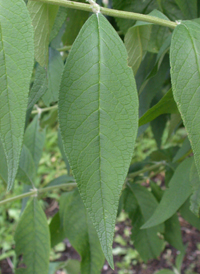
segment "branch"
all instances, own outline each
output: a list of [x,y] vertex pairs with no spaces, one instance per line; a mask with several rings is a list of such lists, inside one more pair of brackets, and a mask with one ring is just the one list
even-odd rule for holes
[[[132,12],[123,11],[100,7],[100,12],[105,15],[121,18],[127,19],[138,20],[155,24],[167,27],[174,29],[177,25],[177,23],[172,21],[162,19],[148,15],[141,14]],[[91,12],[93,12],[93,5],[77,2],[70,1],[66,0],[30,0],[33,1],[42,2],[44,3],[57,5],[69,8],[81,10]]]
[[12,202],[16,200],[17,200],[32,196],[38,196],[38,195],[43,193],[46,192],[51,191],[55,189],[60,188],[76,187],[78,185],[75,183],[64,183],[66,184],[62,184],[54,186],[46,187],[39,189],[34,189],[29,192],[16,196],[15,196],[11,198],[5,199],[1,201],[0,202],[0,206],[7,203]]

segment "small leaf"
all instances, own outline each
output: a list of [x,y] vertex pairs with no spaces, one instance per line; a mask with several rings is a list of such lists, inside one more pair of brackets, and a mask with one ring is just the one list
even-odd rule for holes
[[185,248],[183,244],[181,232],[181,229],[179,221],[177,214],[175,214],[165,222],[165,231],[164,236],[168,243],[170,244],[178,250],[182,252],[184,252]]
[[0,0],[0,68],[1,66],[0,75],[1,82],[0,89],[0,136],[2,145],[6,159],[8,171],[8,190],[10,190],[14,182],[18,167],[21,150],[22,146],[26,111],[29,87],[33,66],[33,32],[30,18],[23,0]]
[[29,149],[24,145],[23,146],[21,153],[19,167],[17,175],[17,179],[25,183],[34,185],[34,181],[36,173],[35,164],[33,158]]
[[157,274],[174,274],[174,272],[168,269],[164,269],[160,270],[154,273]]
[[[64,45],[68,45],[71,46],[74,42],[80,30],[90,15],[89,12],[84,11],[80,10],[71,9],[67,9],[67,14],[66,27],[65,32],[62,39]],[[75,0],[75,2],[80,2],[85,3],[85,0]]]
[[134,242],[134,246],[139,253],[142,259],[146,262],[151,259],[157,257],[164,248],[164,240],[158,237],[158,233],[164,233],[164,226],[160,225],[149,229],[141,230],[141,227],[145,222],[153,213],[158,203],[152,194],[145,188],[134,183],[129,185],[130,190],[128,189],[125,190],[126,194],[124,201],[124,210],[128,213],[130,218],[132,222],[132,233],[131,238]]
[[193,164],[191,168],[190,175],[190,179],[192,187],[192,194],[190,200],[191,205],[190,206],[191,211],[199,218],[200,212],[200,182],[198,174],[195,163],[193,161]]
[[64,23],[67,16],[67,8],[63,7],[60,6],[58,10],[57,17],[56,15],[55,21],[50,34],[50,38],[49,40],[50,42],[56,37],[60,30],[63,24]]
[[121,40],[115,31],[102,14],[98,14],[90,17],[81,30],[71,50],[66,63],[61,83],[59,102],[59,119],[62,138],[65,151],[67,155],[82,198],[98,234],[103,251],[110,265],[113,267],[112,250],[113,237],[119,197],[130,163],[132,156],[134,144],[137,132],[138,116],[138,101],[136,88],[133,73],[130,67],[127,66],[127,55],[126,50]]
[[173,96],[171,88],[163,97],[158,103],[151,108],[141,117],[139,121],[139,125],[141,126],[149,122],[150,122],[159,116],[159,115],[167,113],[176,113],[178,112],[176,103],[175,102]]
[[176,162],[180,161],[182,157],[183,158],[186,154],[187,156],[190,151],[191,151],[191,147],[188,137],[186,138],[185,139],[181,147],[176,154],[173,159],[173,163]]
[[180,207],[187,199],[191,194],[192,190],[191,188],[189,175],[190,173],[191,166],[193,162],[193,157],[189,158],[188,158],[181,163],[177,168],[169,184],[169,189],[165,190],[165,192],[162,198],[160,203],[151,217],[142,227],[143,229],[146,228],[152,227],[162,223],[171,217]]
[[15,248],[17,257],[22,256],[22,261],[18,263],[23,265],[20,269],[20,265],[16,270],[16,274],[20,273],[21,274],[39,274],[37,273],[47,274],[49,266],[50,239],[48,226],[45,214],[41,208],[38,201],[34,198],[28,205],[25,210],[18,224],[15,234],[15,241],[16,245]]
[[60,185],[67,183],[66,184],[69,182],[75,182],[74,178],[71,176],[66,175],[62,175],[62,176],[56,178],[47,184],[46,187]]
[[135,75],[141,63],[142,59],[146,52],[148,47],[148,43],[150,39],[151,30],[152,26],[148,24],[143,23],[143,25],[137,25],[137,24],[128,30],[125,36],[125,46],[126,46],[129,58],[129,64],[132,68]]
[[36,115],[31,123],[30,123],[25,132],[24,139],[24,143],[31,153],[32,156],[35,164],[35,169],[37,172],[39,162],[41,158],[44,145],[45,141],[45,130],[40,128],[39,121],[39,117]]
[[69,240],[72,245],[77,251],[81,256],[81,274],[99,274],[102,268],[105,259],[101,248],[97,234],[88,214],[82,201],[79,193],[77,189],[75,191],[68,193],[63,194],[61,197],[61,203],[60,208],[61,214],[60,214],[64,229],[64,233]]
[[27,6],[28,9],[31,17],[34,30],[35,52],[35,58],[36,60],[42,67],[47,66],[48,62],[48,48],[50,35],[58,10],[59,6],[51,5],[43,3],[36,2],[29,0]]
[[35,79],[32,87],[29,93],[28,105],[28,109],[32,109],[32,108],[39,100],[47,90],[47,73],[45,68],[43,68],[38,64],[37,68],[36,69]]
[[60,54],[58,51],[52,48],[49,48],[49,62],[47,71],[48,83],[48,88],[42,98],[42,99],[46,106],[48,106],[51,104],[50,103],[58,101],[59,90],[61,78],[64,66],[61,55]]
[[200,220],[195,214],[191,212],[190,207],[190,203],[189,198],[181,207],[179,210],[182,217],[189,223],[193,226],[197,228],[199,231],[200,229]]
[[200,128],[199,120],[200,112],[200,99],[199,95],[200,87],[200,70],[199,66],[200,62],[200,25],[194,22],[190,21],[185,21],[176,27],[173,34],[170,55],[171,68],[172,86],[174,97],[186,128],[191,145],[194,152],[194,157],[199,176],[200,176],[200,148],[199,144]]
[[69,162],[66,155],[65,154],[62,140],[60,130],[59,128],[58,133],[58,146],[60,150],[61,154],[66,166],[68,173],[69,175],[70,173],[70,167]]
[[60,220],[60,216],[59,212],[57,212],[52,219],[50,224],[49,227],[51,237],[51,247],[53,247],[64,240],[67,237],[65,231],[64,233],[63,225]]
[[[159,8],[158,7],[157,1],[147,0],[143,1],[139,0],[129,1],[131,0],[113,0],[113,8],[117,10],[127,11],[139,13],[147,14],[155,9]],[[121,31],[125,34],[129,28],[133,26],[135,23],[135,21],[130,19],[128,19],[116,18],[116,21]]]

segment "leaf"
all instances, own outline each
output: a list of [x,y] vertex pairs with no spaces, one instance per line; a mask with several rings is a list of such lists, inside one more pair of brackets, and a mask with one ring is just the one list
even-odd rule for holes
[[138,103],[136,87],[132,71],[127,65],[127,55],[126,50],[119,37],[111,26],[103,16],[100,14],[91,16],[85,24],[79,34],[71,50],[66,63],[61,83],[59,102],[59,119],[62,138],[65,151],[67,155],[82,198],[98,234],[103,251],[110,265],[113,267],[112,254],[112,243],[119,197],[130,163],[137,131],[138,109]]
[[36,60],[42,67],[47,66],[48,62],[48,49],[50,34],[55,21],[56,16],[58,12],[58,6],[42,3],[36,2],[29,0],[27,6],[28,9],[32,20],[32,24],[34,28],[35,53],[35,58]]
[[77,189],[75,191],[68,193],[62,194],[60,203],[61,219],[63,224],[65,236],[66,235],[72,245],[77,251],[81,256],[81,274],[99,274],[103,266],[105,260],[99,241],[96,231],[90,219]]
[[12,188],[18,168],[20,155],[22,146],[26,112],[29,86],[33,65],[33,32],[30,19],[25,4],[23,0],[6,0],[8,1],[0,0],[0,78],[1,82],[0,89],[0,138],[6,159],[8,171],[8,191]]
[[128,53],[129,59],[128,63],[132,68],[135,75],[141,63],[142,59],[146,52],[148,47],[148,43],[150,39],[151,31],[152,26],[144,23],[143,25],[136,25],[130,28],[127,32],[125,36],[125,44]]
[[[162,87],[166,78],[166,73],[169,69],[169,61],[167,56],[166,56],[163,61],[156,75],[150,79],[149,80],[139,96],[139,103],[140,101],[139,108],[139,113],[140,117],[149,109],[152,101],[155,96],[158,92],[162,90]],[[149,126],[147,125],[144,126],[139,128],[139,132],[138,135],[142,134],[146,129]]]
[[193,157],[189,158],[188,158],[181,163],[177,168],[169,184],[169,189],[165,190],[165,192],[160,203],[151,217],[142,227],[142,229],[152,227],[162,223],[171,217],[187,199],[191,194],[192,190],[191,188],[189,175],[192,163],[193,163]]
[[50,103],[58,101],[59,88],[62,74],[64,66],[61,55],[60,54],[58,51],[52,48],[49,48],[49,63],[47,71],[48,83],[48,88],[42,98],[42,99],[46,106],[48,106],[51,104]]
[[62,140],[61,136],[60,129],[58,129],[58,146],[60,150],[61,154],[66,166],[68,174],[70,174],[70,166],[66,155],[65,154]]
[[50,236],[51,242],[51,247],[53,247],[64,240],[66,237],[66,235],[64,231],[63,226],[60,221],[60,216],[59,212],[57,212],[52,219],[50,224],[49,227],[51,238]]
[[27,184],[31,184],[32,186],[34,185],[34,181],[36,173],[36,170],[34,161],[30,151],[24,144],[21,153],[19,167],[17,175],[17,179]]
[[69,182],[75,182],[74,178],[71,176],[65,175],[61,175],[63,176],[60,176],[56,178],[46,185],[46,187],[49,186],[47,187],[52,186],[61,185],[66,183],[67,184]]
[[197,228],[199,231],[200,229],[200,219],[194,214],[193,214],[189,208],[190,207],[190,203],[189,198],[181,207],[179,210],[182,217],[189,223],[193,226]]
[[185,18],[188,19],[193,19],[198,17],[197,12],[197,0],[175,0],[176,3],[182,12]]
[[129,185],[130,190],[128,189],[125,190],[126,193],[124,210],[128,213],[130,218],[132,222],[132,233],[131,238],[134,242],[134,246],[139,253],[142,259],[146,262],[151,259],[157,257],[163,249],[164,245],[164,241],[158,237],[158,233],[163,233],[164,229],[163,224],[153,228],[142,230],[140,228],[145,222],[151,216],[155,209],[158,203],[152,194],[145,188],[134,183]]
[[182,252],[184,252],[185,248],[183,244],[181,232],[181,229],[178,217],[176,213],[174,215],[165,222],[165,231],[164,236],[168,243],[170,244],[178,250]]
[[190,143],[188,139],[189,138],[185,138],[185,139],[181,147],[176,154],[173,159],[173,163],[180,161],[185,155],[188,155],[189,151],[190,153],[191,147]]
[[31,123],[30,123],[25,132],[24,139],[24,143],[31,153],[32,156],[35,164],[35,169],[37,172],[39,162],[41,158],[44,145],[45,141],[45,130],[40,128],[39,121],[39,117],[40,116],[36,115]]
[[163,269],[158,271],[154,274],[174,274],[174,272],[168,269]]
[[32,108],[39,100],[47,90],[47,74],[46,69],[42,67],[38,64],[37,68],[36,69],[35,79],[32,87],[29,93],[28,104],[28,109],[32,109]]
[[0,161],[0,175],[3,180],[3,181],[7,183],[8,179],[8,171],[6,157],[3,147],[1,140],[0,138],[0,156],[1,154]]
[[79,274],[80,272],[80,262],[77,260],[70,259],[67,261],[67,265],[65,267],[66,271],[67,269],[67,274]]
[[200,176],[200,148],[199,144],[200,126],[199,122],[200,110],[200,100],[199,96],[200,84],[200,54],[199,56],[200,48],[200,25],[194,22],[187,21],[182,23],[176,27],[172,37],[172,40],[170,56],[171,68],[172,86],[174,97],[186,128],[191,145],[194,152],[194,157],[199,176]]
[[56,16],[54,24],[51,31],[49,41],[51,42],[58,34],[61,28],[64,23],[67,16],[67,8],[63,7],[60,6],[58,10],[57,16]]
[[[80,30],[88,18],[90,14],[90,13],[85,11],[72,9],[67,9],[67,13],[66,28],[65,32],[62,39],[64,45],[69,45],[71,46],[74,42]],[[75,0],[75,2],[80,2],[85,3],[85,0]]]
[[38,201],[34,198],[28,205],[22,215],[17,227],[15,234],[15,249],[17,257],[22,255],[23,260],[19,263],[25,264],[26,267],[18,268],[17,267],[16,274],[36,274],[40,273],[47,274],[48,272],[49,264],[50,242],[50,238],[48,226],[45,214],[41,208]]
[[[131,0],[133,1],[127,0],[113,0],[113,8],[117,10],[127,11],[132,12],[148,14],[150,12],[158,8],[158,5],[156,0],[147,0],[143,1],[139,0]],[[116,18],[117,25],[118,25],[121,31],[125,34],[130,27],[132,27],[135,23],[135,21],[133,20],[118,18]]]
[[200,212],[200,182],[198,174],[194,161],[191,167],[190,175],[190,179],[192,187],[192,194],[190,198],[190,204],[191,202],[190,208],[193,213],[199,218]]
[[[160,2],[159,0],[162,10],[162,11],[169,19],[173,21],[183,19],[191,19],[186,17],[185,16],[178,5],[177,6],[176,0],[161,0]],[[191,0],[181,0],[182,2],[189,1]]]
[[150,122],[162,114],[169,113],[176,113],[178,112],[176,103],[175,102],[173,96],[171,88],[162,98],[158,103],[151,108],[140,118],[139,122],[139,126],[141,126],[145,124]]

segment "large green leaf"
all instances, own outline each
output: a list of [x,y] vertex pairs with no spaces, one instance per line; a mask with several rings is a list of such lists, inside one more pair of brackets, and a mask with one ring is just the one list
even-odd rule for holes
[[75,191],[68,193],[63,194],[61,197],[61,203],[60,208],[61,214],[61,221],[63,225],[64,233],[69,240],[72,245],[77,251],[81,256],[81,274],[99,274],[103,266],[105,258],[102,251],[96,231],[93,225],[79,194],[77,188]]
[[138,108],[138,101],[136,88],[133,73],[130,67],[127,66],[127,55],[126,50],[120,38],[102,14],[91,16],[83,27],[72,48],[66,63],[61,83],[59,103],[59,117],[61,133],[65,150],[82,198],[96,229],[105,255],[110,265],[113,267],[112,254],[112,243],[119,197],[120,192],[126,176],[133,152],[134,143],[137,132]]
[[175,171],[175,172],[169,184],[169,189],[165,190],[165,192],[162,198],[160,203],[156,209],[154,213],[148,221],[144,224],[142,228],[147,228],[155,226],[162,223],[171,217],[180,207],[187,199],[191,194],[192,191],[190,181],[190,171],[193,161],[194,161],[192,156],[191,158],[188,158],[179,165]]
[[135,247],[139,253],[142,259],[146,262],[149,260],[158,256],[164,247],[164,241],[157,235],[164,232],[164,226],[160,225],[149,229],[141,230],[140,228],[151,215],[152,215],[158,204],[152,193],[145,188],[139,185],[135,184],[130,184],[129,187],[131,189],[126,189],[124,192],[125,197],[124,198],[124,210],[128,213],[130,218],[132,222],[132,233],[131,238],[134,242]]
[[[49,263],[50,242],[50,238],[48,226],[47,222],[46,217],[36,198],[34,198],[28,205],[23,213],[16,230],[15,235],[15,249],[18,259],[21,255],[23,260],[19,262],[19,267],[16,270],[16,274],[40,274],[38,273],[46,274],[48,273]],[[20,267],[20,264],[22,264],[22,267]]]
[[6,157],[8,172],[8,189],[11,189],[17,172],[22,145],[28,96],[29,86],[33,65],[33,32],[30,18],[23,0],[0,0],[0,79],[1,83],[0,88],[0,136],[3,149]]
[[200,25],[194,22],[190,21],[186,21],[178,25],[175,30],[172,37],[171,51],[170,53],[171,69],[172,85],[174,97],[186,128],[191,145],[194,152],[194,157],[199,176],[200,176],[200,126],[199,122],[200,112],[200,47]]
[[46,106],[48,106],[51,104],[50,103],[58,101],[59,89],[61,78],[64,66],[64,64],[61,56],[59,52],[56,50],[52,48],[49,48],[49,62],[47,71],[48,83],[48,88],[42,98],[42,99]]
[[176,113],[178,112],[176,103],[175,102],[173,96],[171,88],[163,97],[158,103],[151,108],[141,117],[139,121],[139,125],[141,126],[147,123],[148,123],[156,118],[160,115],[166,113]]
[[41,159],[43,147],[44,147],[45,139],[45,130],[40,128],[39,121],[39,117],[40,116],[36,115],[31,123],[27,128],[24,137],[24,143],[31,153],[32,156],[35,164],[35,169],[37,170],[40,159]]
[[44,3],[36,2],[29,0],[27,6],[28,9],[31,17],[34,30],[35,52],[35,56],[36,60],[42,67],[47,65],[48,63],[48,49],[50,34],[55,21],[56,16],[58,11],[58,6],[46,4]]

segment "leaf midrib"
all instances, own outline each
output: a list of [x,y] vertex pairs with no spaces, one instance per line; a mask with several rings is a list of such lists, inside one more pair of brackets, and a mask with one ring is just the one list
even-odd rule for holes
[[[102,210],[103,208],[103,215],[104,225],[106,233],[107,234],[107,230],[105,216],[104,202],[103,198],[102,181],[101,166],[102,162],[101,151],[101,87],[100,89],[101,80],[100,82],[101,76],[101,47],[100,30],[100,25],[99,18],[98,14],[96,14],[97,18],[98,37],[98,42],[99,60],[99,74],[98,91],[98,126],[99,132],[98,130],[99,140],[99,172],[100,182],[101,200],[103,205]],[[107,235],[106,237],[106,247],[108,247],[107,240]],[[109,254],[108,248],[107,251]]]

